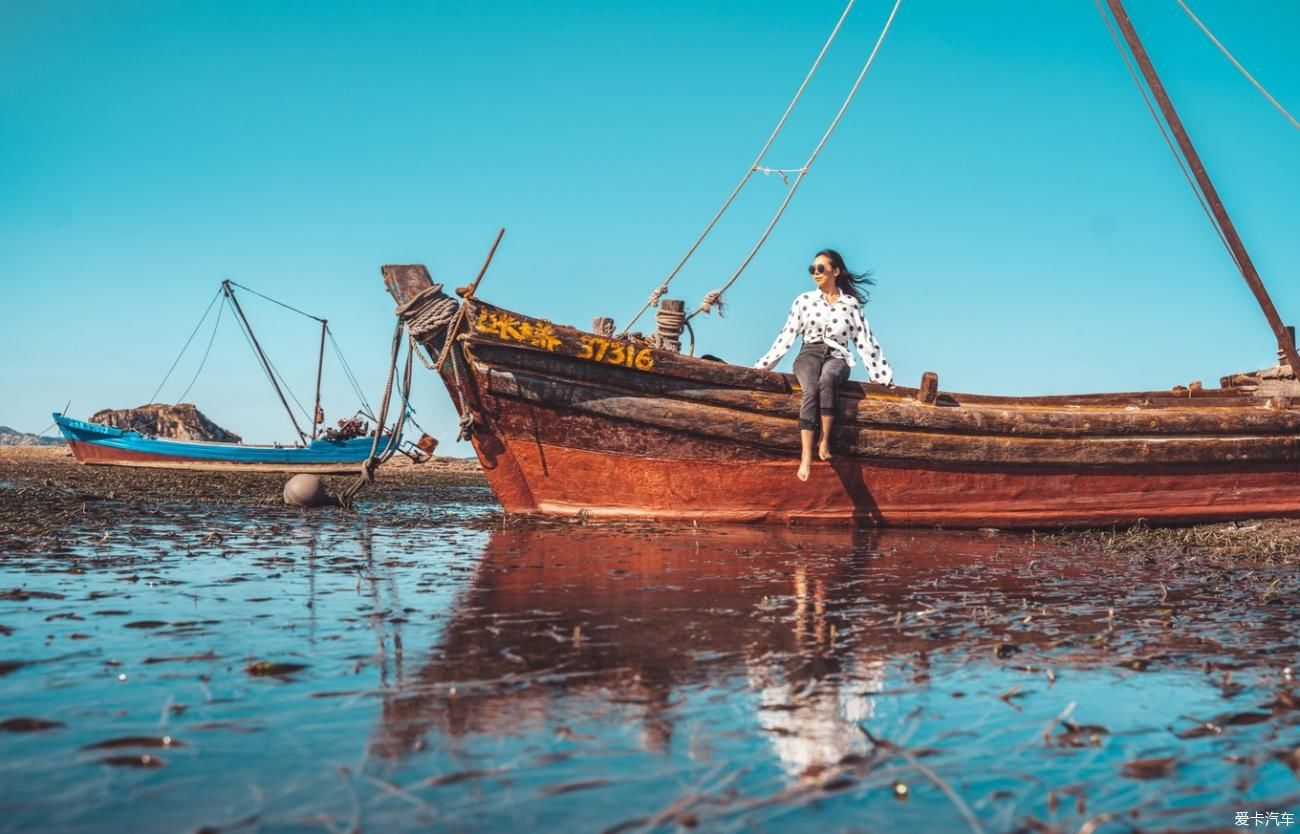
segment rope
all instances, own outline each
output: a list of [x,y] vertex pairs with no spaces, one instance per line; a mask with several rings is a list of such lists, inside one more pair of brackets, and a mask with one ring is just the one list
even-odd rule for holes
[[1181,153],[1170,135],[1168,128],[1151,99],[1151,94],[1143,83],[1128,53],[1125,49],[1114,24],[1101,5],[1101,0],[1094,0],[1095,5],[1117,49],[1142,97],[1166,144],[1172,153],[1179,168],[1192,190],[1199,204],[1234,263],[1240,268],[1240,264],[1214,214]]
[[679,353],[681,349],[681,333],[685,324],[685,316],[683,311],[659,308],[656,313],[657,332],[653,335],[652,340],[657,347]]
[[660,287],[621,331],[625,335],[646,310],[657,304],[659,299],[667,290],[668,286],[703,242],[752,176],[757,171],[764,157],[774,142],[820,65],[856,0],[849,0],[844,10],[792,99],[754,161],[703,231],[673,269]]
[[455,317],[459,307],[455,299],[442,292],[442,284],[434,284],[418,294],[409,301],[397,308],[396,314],[405,324],[409,335],[419,340],[435,336],[439,329],[447,327]]
[[290,305],[273,298],[233,281],[228,281],[231,285],[237,287],[253,294],[298,314],[314,320],[318,322],[324,322],[325,320],[319,317],[312,315]]
[[[370,454],[362,464],[359,477],[339,494],[339,502],[344,507],[350,509],[357,495],[368,485],[374,482],[376,471],[397,452],[405,423],[411,411],[409,399],[414,357],[418,356],[427,369],[436,370],[436,366],[425,359],[419,339],[433,338],[443,328],[447,328],[464,309],[455,300],[443,293],[441,284],[434,284],[396,309],[397,321],[394,333],[388,374]],[[402,407],[383,453],[378,453],[379,442],[389,411],[404,329],[408,348],[399,391]],[[460,430],[457,440],[467,439],[473,431],[474,418],[465,401],[460,381],[459,366],[455,351],[451,351],[450,356],[456,392],[460,406]]]
[[311,417],[296,395],[288,385],[281,373],[268,356],[267,361],[271,368],[283,387],[289,394],[303,416],[305,420],[311,421]]
[[781,178],[784,185],[789,185],[788,174],[802,174],[807,170],[803,168],[797,169],[787,169],[760,167],[755,169],[758,172],[766,175],[778,174]]
[[[717,305],[720,318],[723,314],[723,308],[722,295],[725,290],[725,288],[712,291],[707,294],[701,302],[696,312],[709,313],[713,306]],[[696,313],[691,313],[692,317]]]
[[353,389],[365,410],[366,415],[373,420],[374,416],[373,409],[368,402],[356,378],[335,339],[331,329],[327,326],[326,330],[328,339],[336,356],[339,360]]
[[218,312],[208,344],[202,359],[190,383],[184,391],[174,402],[183,402],[197,380],[203,369],[210,354],[220,323],[225,307],[218,308]]
[[414,342],[410,341],[401,393],[403,402],[403,407],[393,431],[389,435],[389,441],[382,455],[378,450],[392,398],[393,386],[398,364],[404,326],[399,318],[395,328],[385,389],[369,455],[362,464],[359,478],[340,492],[339,501],[344,508],[351,509],[355,497],[368,485],[374,482],[375,473],[396,451],[405,417],[411,379]]
[[[412,349],[426,368],[441,374],[442,357],[447,356],[451,360],[455,391],[460,407],[460,429],[457,440],[467,439],[473,431],[473,417],[466,403],[460,382],[459,363],[449,335],[467,308],[442,292],[442,284],[433,284],[396,309],[396,315],[404,322],[411,337]],[[426,340],[436,343],[443,328],[447,331],[442,337],[443,344],[438,360],[432,362],[426,359],[419,347]]]
[[775,214],[749,253],[723,287],[708,294],[697,309],[687,317],[692,318],[702,312],[707,314],[715,304],[721,312],[721,297],[736,281],[756,255],[780,219],[801,183],[844,115],[876,57],[893,23],[902,0],[895,0],[893,7],[868,57],[844,101],[819,142],[803,165]]
[[1295,128],[1300,129],[1300,124],[1244,67],[1197,17],[1182,0],[1175,0],[1191,19],[1222,53],[1241,73]]
[[174,361],[147,402],[153,403],[172,373],[187,350],[193,339],[198,333],[221,293],[220,287],[192,332]]

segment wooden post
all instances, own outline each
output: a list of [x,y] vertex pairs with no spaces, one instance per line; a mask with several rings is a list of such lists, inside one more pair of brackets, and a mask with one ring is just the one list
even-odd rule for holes
[[1293,374],[1300,377],[1300,356],[1297,352],[1293,335],[1288,332],[1276,310],[1216,190],[1144,48],[1121,0],[1106,0],[1167,122],[1203,193],[1245,280],[1260,306],[1277,340],[1280,354],[1285,358]]
[[485,274],[506,231],[503,226],[499,231],[478,274],[472,283],[466,287],[457,288],[455,293],[464,299],[447,331],[444,346],[435,364],[436,371],[440,373],[450,353],[458,329],[463,321],[467,307],[466,303],[473,295]]
[[917,398],[921,403],[928,404],[933,404],[937,401],[938,391],[938,377],[936,373],[931,371],[926,371],[923,374],[917,396]]

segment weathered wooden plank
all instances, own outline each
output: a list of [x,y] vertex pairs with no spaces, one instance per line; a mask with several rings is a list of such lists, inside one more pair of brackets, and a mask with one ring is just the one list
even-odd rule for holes
[[[1300,440],[1291,435],[1203,437],[1194,435],[1173,440],[1157,437],[1089,439],[1085,438],[1039,438],[949,434],[842,426],[833,433],[833,447],[838,453],[865,458],[991,465],[1020,464],[1111,466],[1238,463],[1292,463],[1300,460]],[[792,419],[745,412],[654,396],[617,394],[590,386],[515,373],[489,371],[487,389],[490,397],[508,397],[532,403],[552,412],[544,418],[561,424],[566,413],[580,413],[609,419],[612,431],[635,431],[635,426],[652,426],[685,435],[720,439],[739,444],[792,452],[798,448],[798,435]]]
[[380,268],[387,290],[399,307],[434,284],[426,267],[420,264],[410,264],[408,265],[385,265]]
[[[896,394],[856,396],[845,390],[838,407],[838,420],[866,428],[893,428],[943,432],[1034,437],[1084,437],[1283,434],[1300,432],[1300,411],[1277,411],[1258,405],[1223,407],[1088,409],[992,406],[935,407]],[[502,371],[517,370],[558,380],[566,379],[628,395],[649,394],[772,416],[797,418],[799,406],[798,395],[748,391],[677,378],[651,375],[531,350],[518,350],[501,344],[473,342],[475,359]]]

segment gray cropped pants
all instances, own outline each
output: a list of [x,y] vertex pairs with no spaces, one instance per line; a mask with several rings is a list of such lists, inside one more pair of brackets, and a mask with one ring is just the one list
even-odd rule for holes
[[802,390],[802,397],[798,425],[801,430],[817,430],[819,414],[833,415],[836,406],[838,386],[849,378],[850,369],[845,361],[833,355],[830,347],[823,343],[805,343],[794,363],[794,371]]

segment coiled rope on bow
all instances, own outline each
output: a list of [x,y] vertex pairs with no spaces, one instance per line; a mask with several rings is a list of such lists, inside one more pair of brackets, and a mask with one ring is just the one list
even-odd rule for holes
[[440,283],[435,283],[419,293],[406,303],[397,308],[396,314],[401,321],[405,323],[408,333],[417,340],[436,339],[439,330],[447,328],[455,319],[459,306],[455,299],[445,294]]

